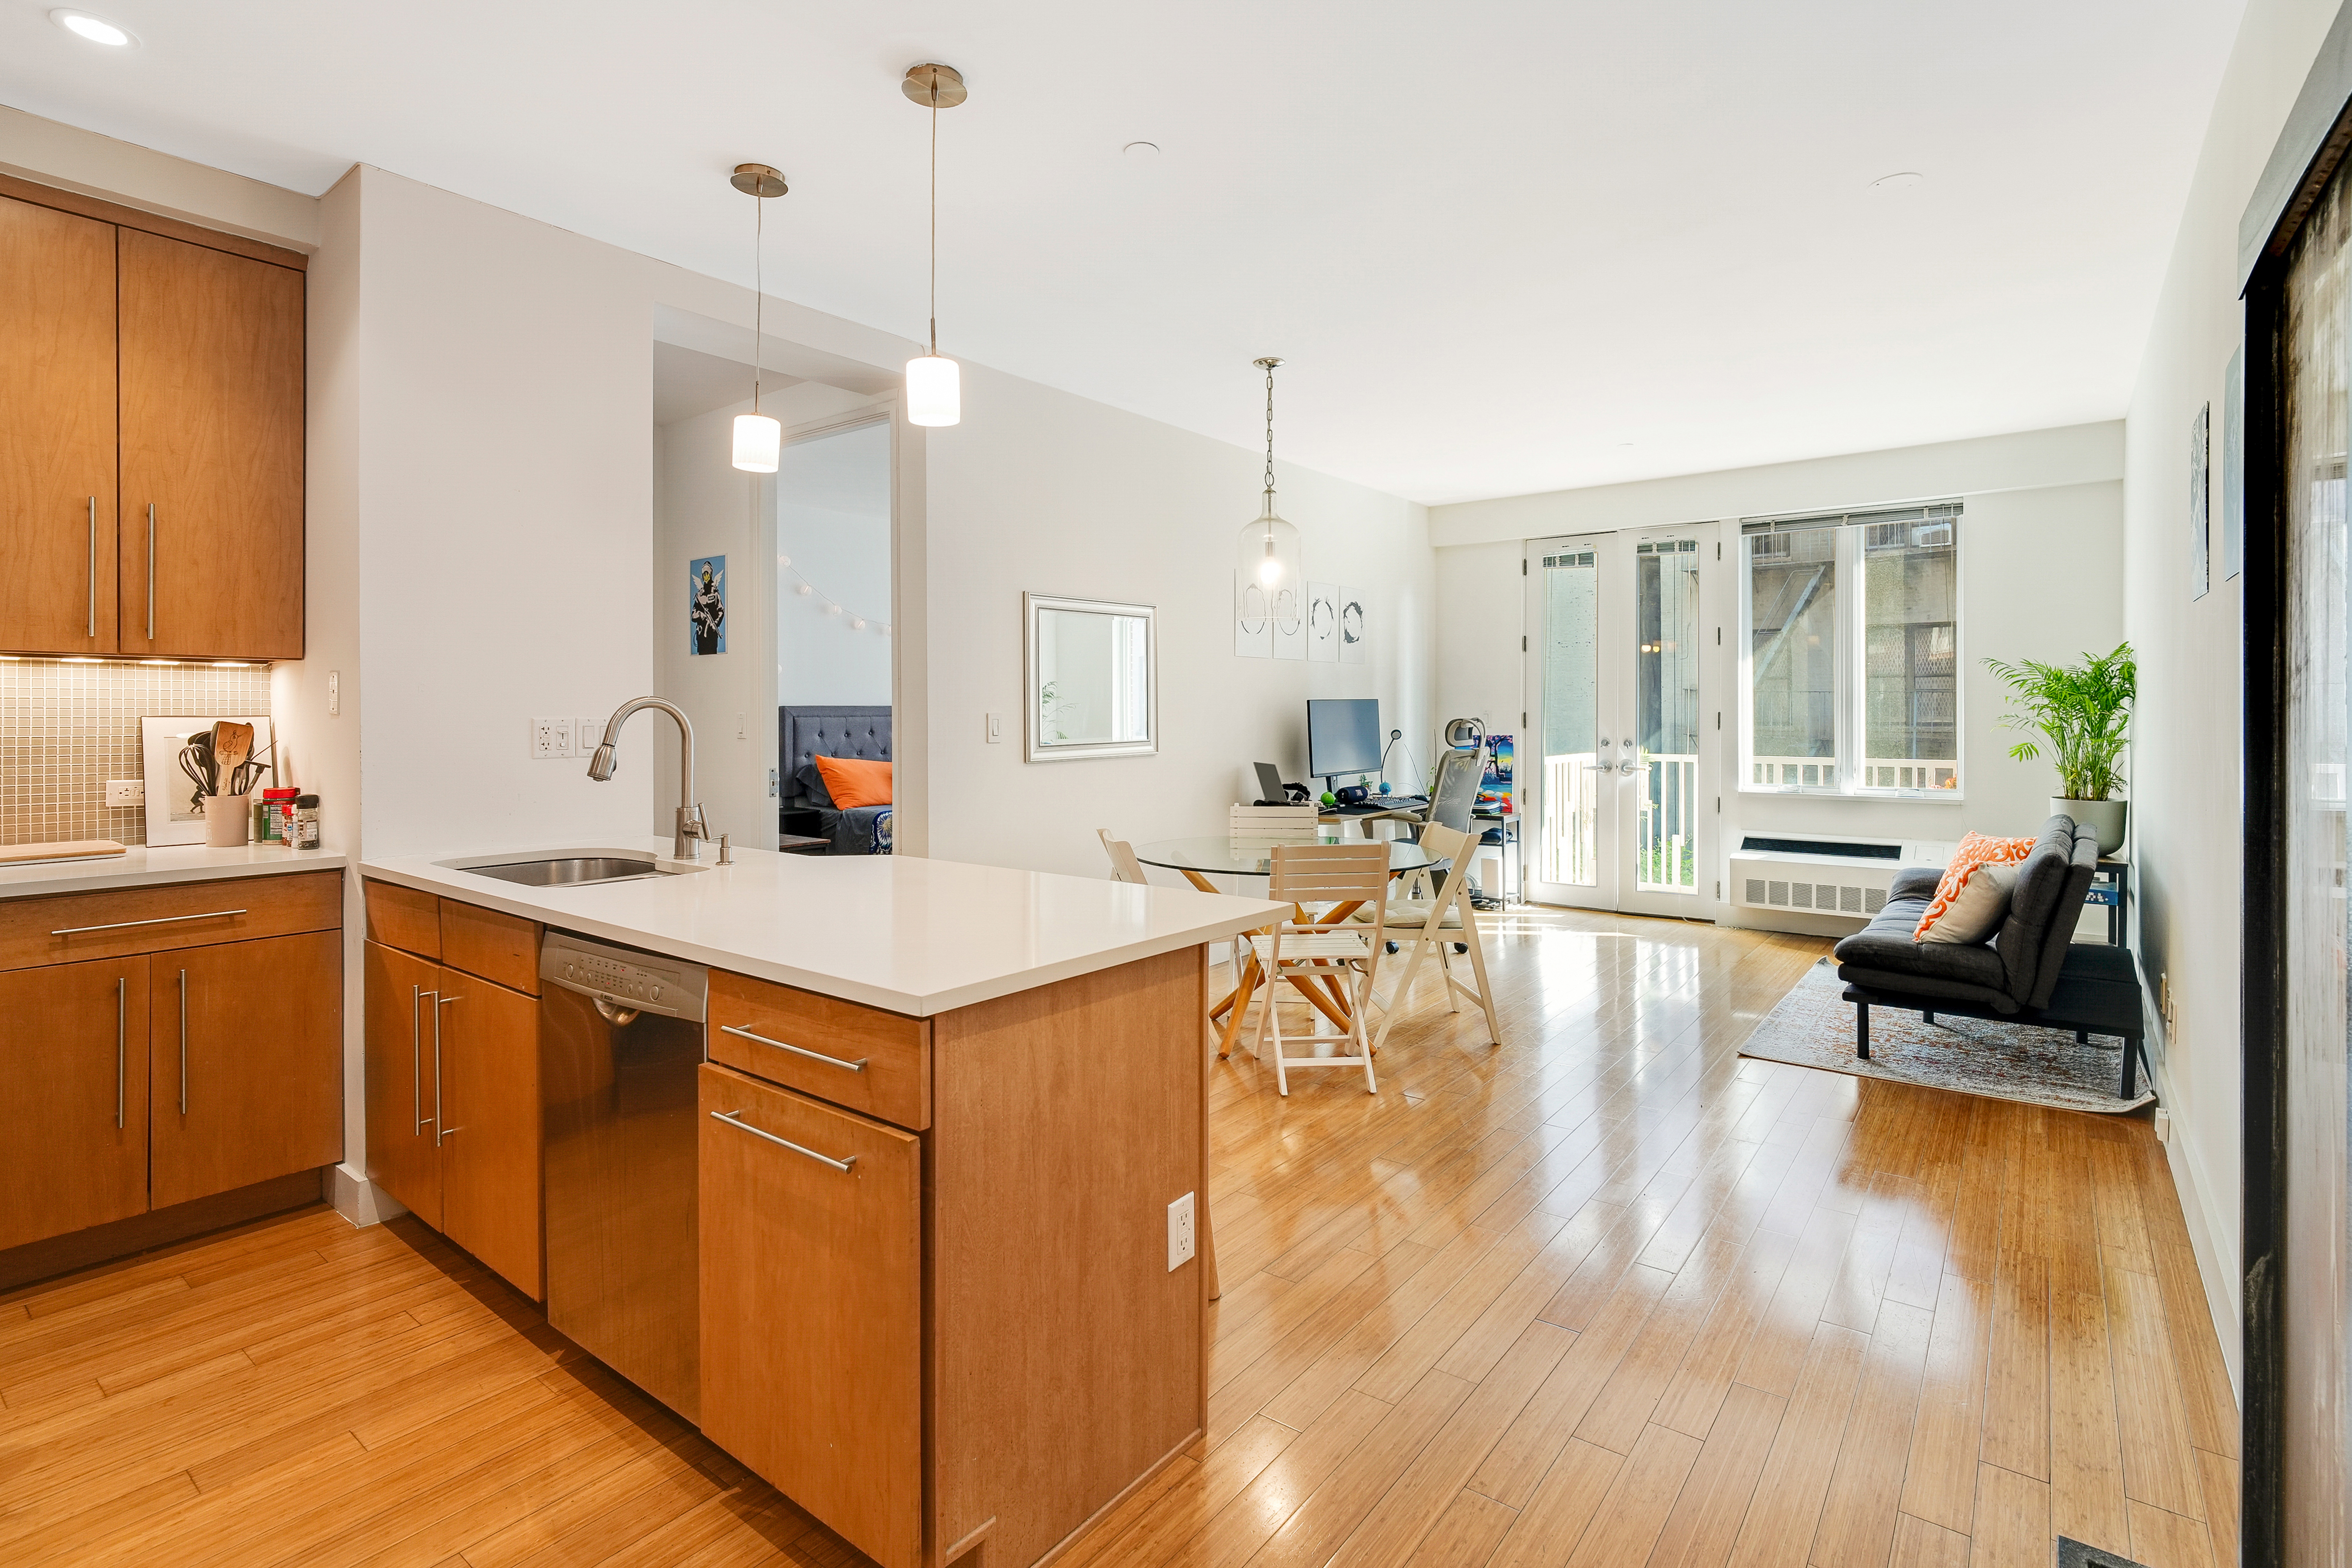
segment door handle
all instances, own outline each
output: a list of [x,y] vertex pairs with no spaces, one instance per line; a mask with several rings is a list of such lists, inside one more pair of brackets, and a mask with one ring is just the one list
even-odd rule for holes
[[180,1058],[179,1113],[184,1119],[188,1113],[187,1021],[187,999],[186,971],[183,968],[178,971],[179,982],[179,1055]]
[[155,636],[156,577],[156,506],[151,502],[147,509],[147,639],[152,642]]
[[87,635],[92,638],[96,637],[95,617],[96,591],[95,504],[95,495],[89,498],[88,513],[88,617]]
[[449,1005],[465,998],[441,996],[436,993],[436,1006],[435,1017],[436,1087],[435,1124],[436,1128],[436,1147],[439,1148],[445,1136],[452,1136],[463,1128],[446,1128],[444,1100],[444,1078],[442,1063],[442,1031],[440,1008]]
[[738,1119],[742,1112],[723,1112],[714,1111],[709,1113],[713,1119],[778,1145],[840,1172],[851,1173],[858,1157],[853,1154],[845,1160],[836,1160],[753,1126]]
[[118,1029],[117,1050],[118,1084],[116,1124],[119,1131],[125,1127],[126,1091],[125,1087],[126,1063],[125,1034],[127,1022],[127,975],[118,977]]

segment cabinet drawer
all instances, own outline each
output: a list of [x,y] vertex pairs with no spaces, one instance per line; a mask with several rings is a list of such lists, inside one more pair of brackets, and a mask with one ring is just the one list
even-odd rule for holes
[[0,902],[0,970],[150,952],[341,928],[341,874],[327,871],[259,878],[239,878]]
[[389,882],[369,879],[363,881],[367,940],[436,961],[442,957],[438,896]]
[[918,1568],[922,1542],[923,1463],[922,1163],[920,1140],[908,1133],[711,1066],[699,1068],[699,1290],[701,1430],[884,1568]]
[[530,920],[444,898],[439,902],[439,950],[441,962],[451,968],[485,978],[516,992],[535,997],[540,992],[538,971],[540,924]]
[[708,1048],[710,1059],[918,1131],[929,1126],[930,1107],[929,1023],[714,969],[709,975]]

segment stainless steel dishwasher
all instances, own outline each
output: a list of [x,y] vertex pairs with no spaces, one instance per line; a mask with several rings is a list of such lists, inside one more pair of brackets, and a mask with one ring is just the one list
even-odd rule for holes
[[542,1071],[545,1098],[545,1211],[548,1316],[553,1327],[690,1422],[699,1418],[696,1070],[704,1059],[708,970],[676,959],[549,929],[541,951]]

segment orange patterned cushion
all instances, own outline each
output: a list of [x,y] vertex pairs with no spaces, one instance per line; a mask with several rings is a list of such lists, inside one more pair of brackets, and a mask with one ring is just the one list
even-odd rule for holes
[[2035,841],[2031,838],[1993,838],[1971,831],[1965,836],[1938,884],[1935,895],[1914,932],[1913,941],[1924,941],[1930,929],[1948,910],[1976,867],[1986,864],[2011,865],[2022,862],[2032,851]]

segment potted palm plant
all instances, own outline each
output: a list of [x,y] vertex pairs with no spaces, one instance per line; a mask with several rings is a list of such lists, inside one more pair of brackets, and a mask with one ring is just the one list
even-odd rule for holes
[[[2128,642],[2110,653],[2077,666],[2064,667],[2032,661],[1984,660],[1988,668],[2011,689],[2011,710],[2001,716],[2002,726],[2048,739],[2064,794],[2050,800],[2051,809],[2095,830],[2101,854],[2110,854],[2123,844],[2128,803],[2113,797],[2123,783],[2118,767],[2136,691],[2136,663]],[[2019,761],[2040,757],[2041,746],[2031,737],[2011,746],[2010,754]]]

